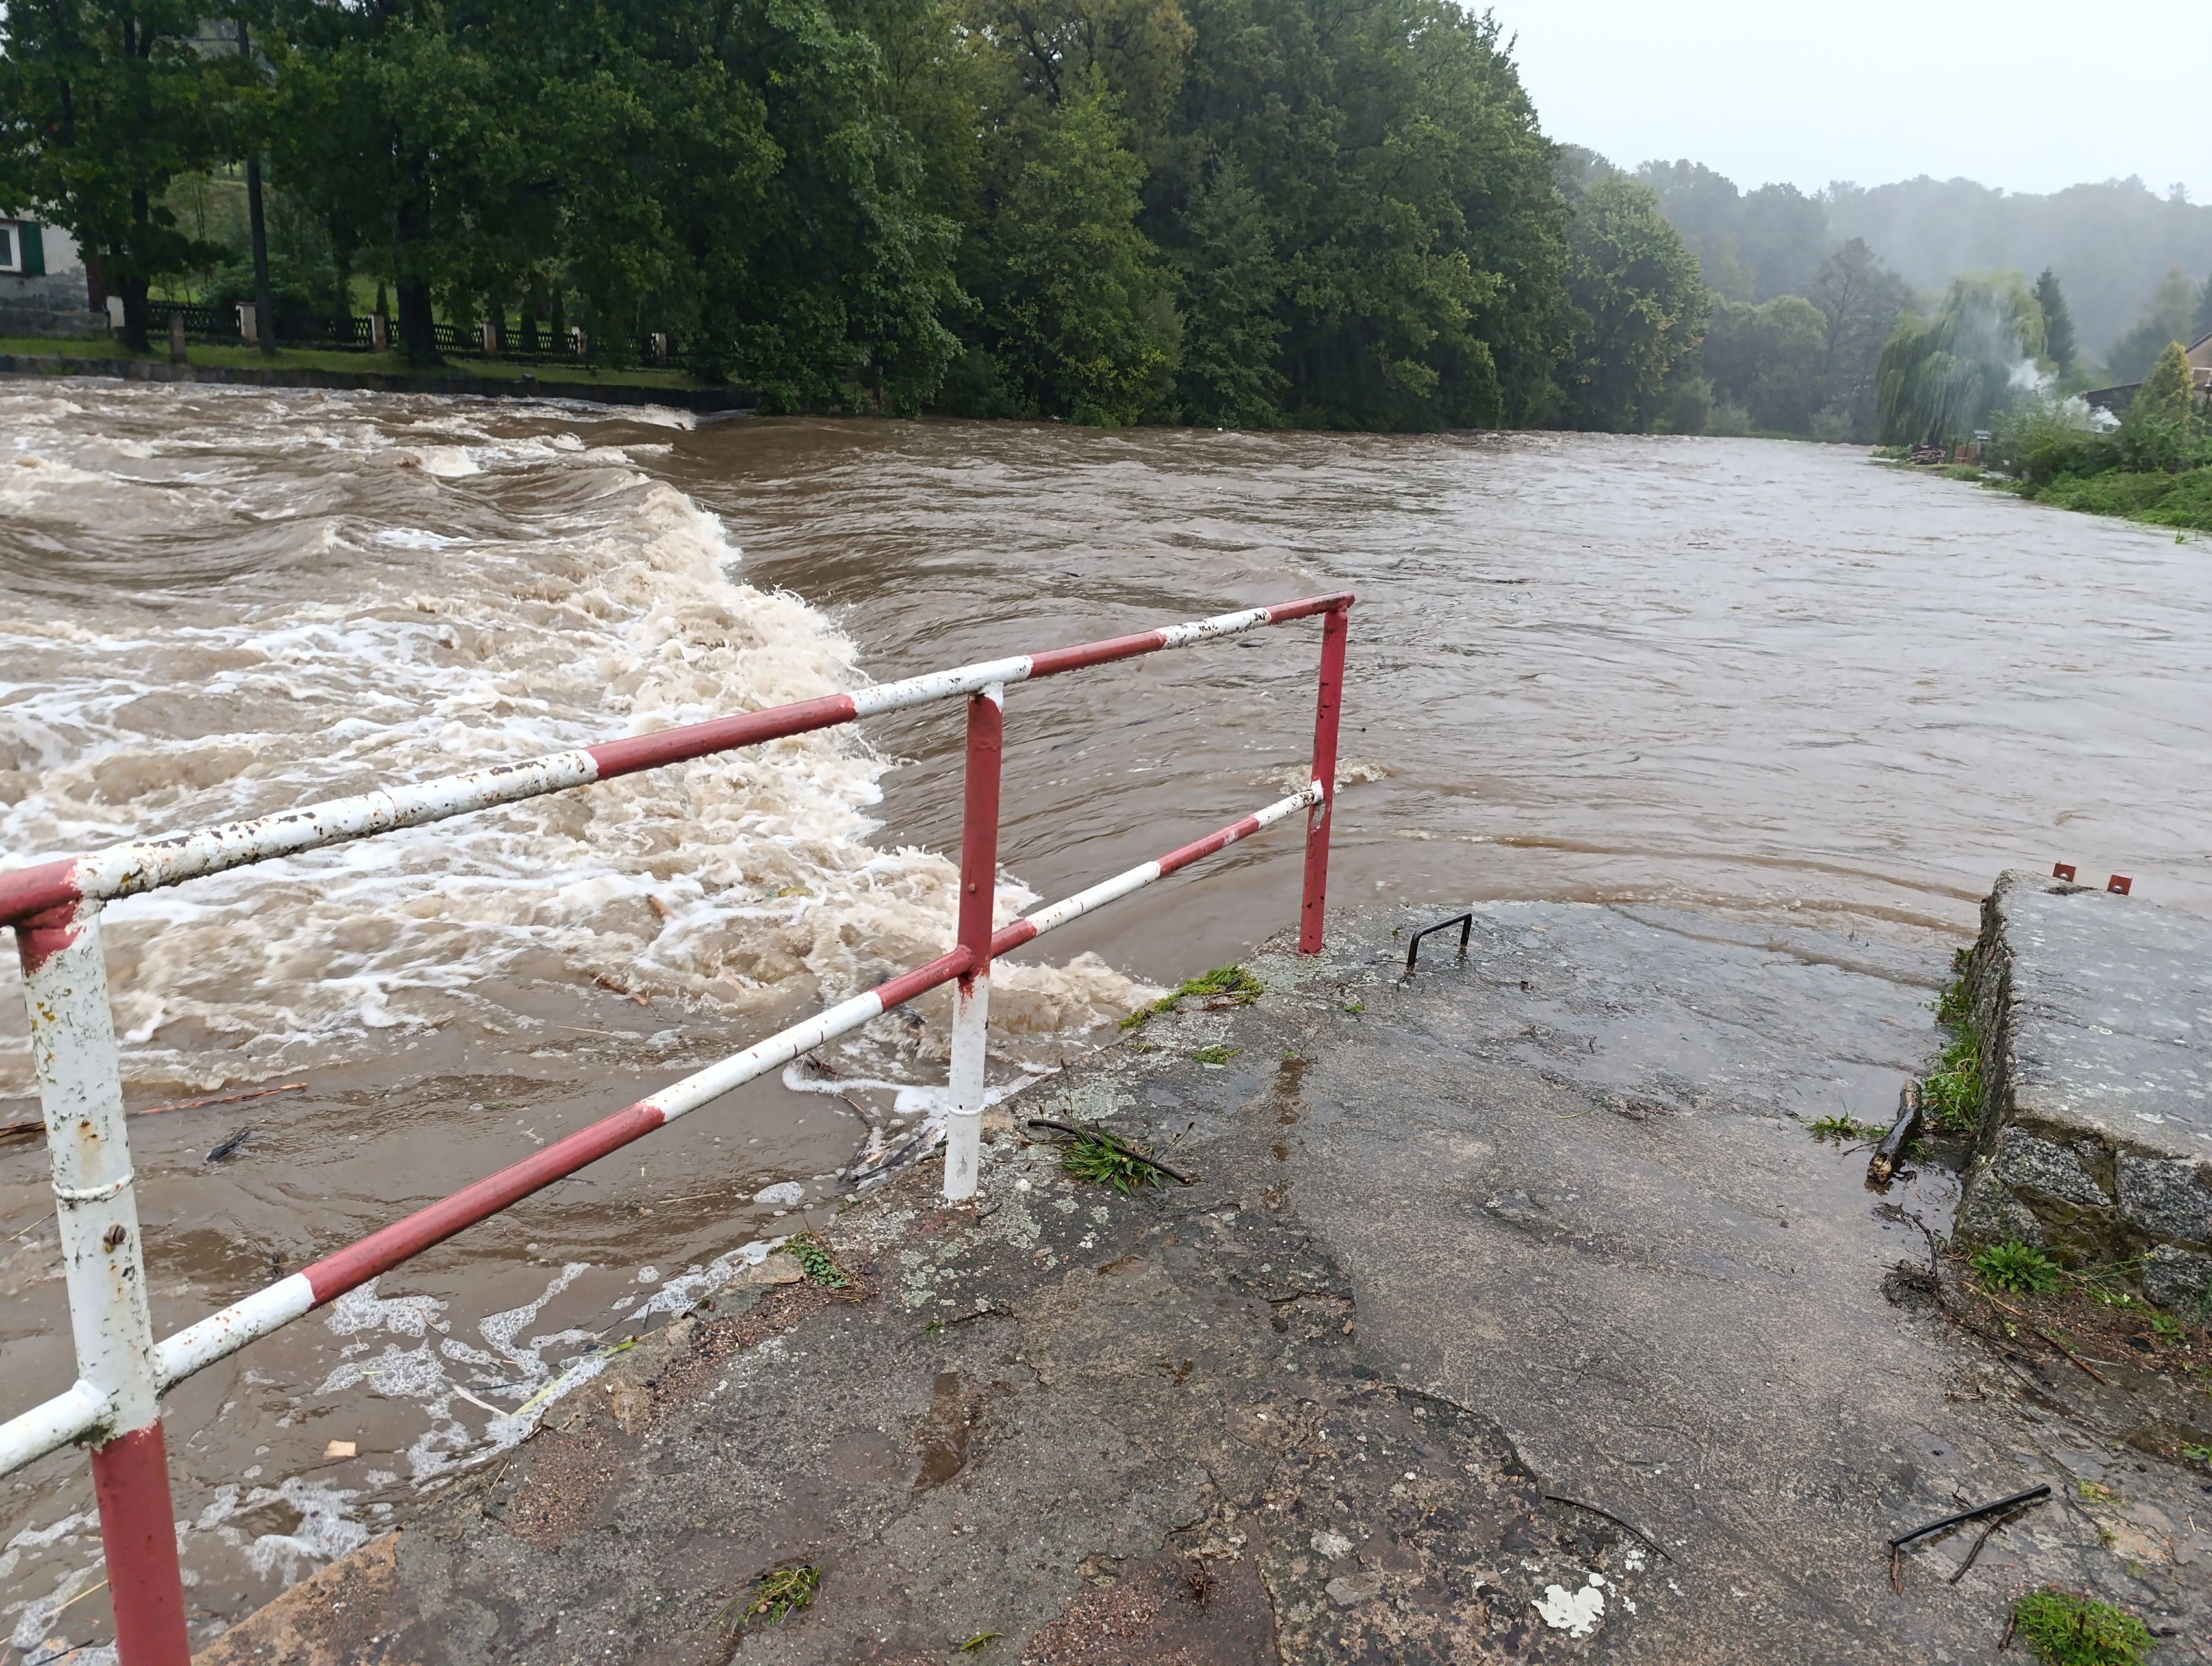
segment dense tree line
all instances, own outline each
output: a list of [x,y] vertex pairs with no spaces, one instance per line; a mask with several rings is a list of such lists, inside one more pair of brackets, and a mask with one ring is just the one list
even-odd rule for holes
[[582,325],[604,351],[665,330],[698,369],[747,381],[782,408],[860,405],[1086,420],[1413,429],[1510,423],[1648,427],[1704,324],[1696,269],[1643,186],[1569,193],[1494,21],[1443,0],[258,0],[218,21],[175,0],[9,0],[0,15],[0,198],[70,228],[143,344],[149,297],[164,283],[246,298],[247,263],[179,209],[180,196],[248,157],[264,159],[272,196],[270,269],[278,306],[343,307],[361,283],[386,287],[396,337],[418,360],[436,357],[435,327],[495,318],[527,335]]

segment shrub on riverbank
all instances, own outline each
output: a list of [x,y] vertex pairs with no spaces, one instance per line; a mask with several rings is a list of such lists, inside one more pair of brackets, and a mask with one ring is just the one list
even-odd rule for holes
[[2079,400],[2033,399],[1999,421],[1991,444],[1991,459],[2018,495],[2063,508],[2180,528],[2212,530],[2212,420],[2191,404],[2185,366],[2177,346],[2168,353],[2118,424],[2093,412]]

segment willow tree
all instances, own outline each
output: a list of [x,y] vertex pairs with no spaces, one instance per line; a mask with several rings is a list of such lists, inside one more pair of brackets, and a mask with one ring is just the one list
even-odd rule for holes
[[2039,385],[2046,339],[2044,316],[2034,295],[2017,271],[1956,277],[1935,319],[1905,318],[1881,351],[1875,373],[1880,442],[1887,445],[1949,444],[1964,439]]

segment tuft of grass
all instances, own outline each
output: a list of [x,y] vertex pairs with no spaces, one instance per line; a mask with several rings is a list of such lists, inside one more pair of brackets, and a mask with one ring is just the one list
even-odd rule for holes
[[1146,1147],[1127,1146],[1103,1131],[1088,1131],[1061,1143],[1060,1168],[1070,1176],[1103,1184],[1126,1195],[1133,1195],[1146,1187],[1164,1187],[1165,1179],[1156,1167],[1144,1159],[1151,1154]]
[[1195,1061],[1207,1065],[1224,1065],[1242,1053],[1243,1049],[1219,1044],[1214,1044],[1196,1050],[1192,1056]]
[[2023,1596],[2014,1607],[2015,1630],[2045,1666],[2142,1666],[2153,1645],[2149,1631],[2138,1618],[2112,1604],[2045,1586]]
[[803,1272],[816,1284],[832,1289],[845,1288],[851,1283],[850,1279],[816,1235],[810,1231],[793,1236],[783,1246],[799,1262]]
[[1979,1121],[1983,1092],[1979,1037],[1975,1027],[1961,1022],[1923,1085],[1923,1102],[1928,1124],[1934,1133],[1958,1135],[1972,1134]]
[[2063,1269],[2040,1250],[2017,1240],[2008,1240],[1978,1250],[1970,1259],[1971,1267],[1990,1286],[2006,1292],[2022,1294],[2044,1294],[2056,1289],[2061,1281]]
[[1809,1130],[1816,1140],[1844,1143],[1855,1140],[1881,1138],[1887,1131],[1887,1126],[1858,1122],[1844,1115],[1835,1115],[1821,1118],[1810,1124]]
[[1954,1028],[1964,1025],[1968,1017],[1966,983],[1968,969],[1972,952],[1972,947],[1961,947],[1954,951],[1952,965],[1953,977],[1939,996],[1936,1005],[1937,1019],[1940,1024]]
[[1121,1020],[1120,1027],[1125,1031],[1139,1027],[1152,1017],[1177,1010],[1182,999],[1200,998],[1210,1003],[1239,1006],[1253,1004],[1263,992],[1264,986],[1248,969],[1238,964],[1214,969],[1182,983],[1174,991]]
[[770,1571],[755,1581],[743,1610],[738,1616],[739,1626],[754,1621],[773,1625],[810,1607],[819,1588],[821,1570],[808,1564],[795,1567]]
[[2187,1329],[2178,1321],[2161,1312],[2151,1317],[2151,1328],[2155,1337],[2161,1342],[2169,1346],[2177,1346],[2186,1342],[2188,1335]]

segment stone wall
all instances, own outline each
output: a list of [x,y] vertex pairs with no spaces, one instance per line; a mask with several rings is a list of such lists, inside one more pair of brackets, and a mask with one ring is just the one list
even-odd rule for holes
[[1976,1143],[1957,1219],[1958,1236],[1969,1243],[2014,1238],[2041,1246],[2069,1266],[2138,1262],[2145,1295],[2161,1306],[2195,1310],[2206,1303],[2212,1278],[2212,1062],[2206,1046],[2212,1025],[2212,924],[2146,902],[2016,871],[2004,874],[1984,906],[1983,928],[1966,972],[1970,1021],[1978,1034],[1984,1090]]

